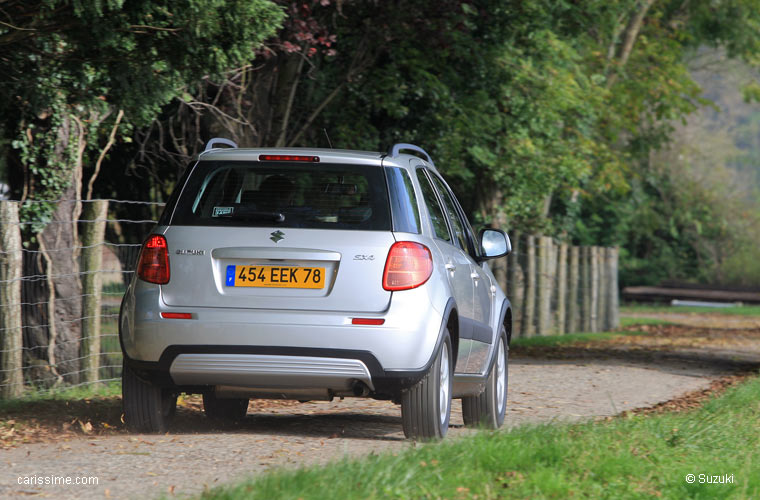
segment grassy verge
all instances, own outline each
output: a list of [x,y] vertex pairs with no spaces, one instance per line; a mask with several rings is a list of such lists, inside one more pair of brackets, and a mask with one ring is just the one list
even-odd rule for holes
[[0,400],[0,417],[4,414],[39,403],[54,401],[75,401],[86,400],[94,398],[103,398],[121,395],[121,382],[110,382],[93,386],[84,386],[59,389],[43,390],[31,391],[19,398],[6,400]]
[[710,314],[753,316],[760,316],[760,306],[734,306],[722,308],[683,306],[657,305],[628,305],[620,307],[620,315],[643,313],[687,313]]
[[[694,411],[650,416],[633,416],[592,423],[519,427],[508,432],[481,432],[471,439],[424,446],[394,455],[370,456],[361,460],[345,460],[325,467],[275,472],[235,486],[211,490],[201,495],[203,499],[422,498],[650,498],[751,498],[760,496],[760,449],[756,430],[760,405],[760,379],[754,378]],[[700,484],[700,474],[719,476],[733,480],[732,484]],[[696,481],[690,485],[686,479],[688,474],[695,474]]]
[[[522,347],[547,346],[554,346],[581,342],[602,341],[622,336],[639,335],[646,335],[646,333],[640,332],[621,331],[621,332],[576,333],[572,334],[556,335],[537,336],[526,338],[517,338],[512,340],[510,346],[518,349]],[[632,324],[644,324],[641,322],[636,322]]]

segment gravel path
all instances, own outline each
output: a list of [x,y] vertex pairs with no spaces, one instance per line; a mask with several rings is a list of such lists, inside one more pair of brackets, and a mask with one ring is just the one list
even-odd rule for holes
[[[244,423],[228,429],[216,429],[204,419],[193,429],[161,435],[122,435],[74,439],[53,444],[30,444],[0,452],[0,498],[153,498],[163,495],[198,493],[202,490],[281,466],[295,467],[306,464],[322,463],[342,457],[406,448],[411,444],[403,438],[399,408],[391,403],[367,400],[348,399],[341,401],[298,404],[289,402],[260,414],[251,409]],[[725,373],[696,363],[633,363],[617,360],[542,360],[510,359],[509,405],[506,420],[508,426],[557,420],[572,420],[615,414],[628,409],[650,406],[708,386],[711,380]],[[32,476],[43,481],[52,476],[98,477],[96,486],[18,484]],[[448,439],[455,439],[472,432],[463,428],[459,404],[456,400]]]

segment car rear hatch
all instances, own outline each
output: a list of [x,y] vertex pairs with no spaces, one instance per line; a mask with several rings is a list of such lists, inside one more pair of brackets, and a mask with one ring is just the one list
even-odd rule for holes
[[381,312],[387,309],[391,293],[383,289],[382,284],[385,257],[394,240],[391,232],[263,228],[247,228],[240,230],[217,228],[170,227],[165,234],[170,252],[170,282],[162,287],[163,301],[170,306],[250,308],[257,309]]
[[[394,241],[385,177],[381,166],[320,162],[317,156],[290,156],[284,161],[201,160],[189,176],[175,207],[167,206],[172,214],[165,232],[170,258],[170,280],[162,289],[163,301],[170,306],[366,312],[381,312],[388,308],[391,293],[382,287],[385,258]],[[250,158],[262,158],[252,153]]]

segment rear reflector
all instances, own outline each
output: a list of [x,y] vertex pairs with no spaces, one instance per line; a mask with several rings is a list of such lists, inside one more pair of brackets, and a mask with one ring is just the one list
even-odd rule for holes
[[170,277],[168,246],[165,237],[161,235],[150,235],[143,245],[140,254],[137,267],[137,273],[139,278],[145,281],[156,284],[168,284]]
[[161,312],[160,314],[162,318],[167,319],[192,319],[192,314],[190,313],[183,313],[165,312]]
[[319,162],[320,160],[319,156],[288,155],[259,155],[259,161],[283,161],[306,162]]
[[380,325],[384,324],[385,319],[371,318],[352,318],[352,325]]
[[383,289],[390,291],[397,291],[415,288],[425,283],[432,276],[433,264],[431,252],[427,247],[419,243],[406,241],[395,242],[389,251],[385,266],[383,277]]

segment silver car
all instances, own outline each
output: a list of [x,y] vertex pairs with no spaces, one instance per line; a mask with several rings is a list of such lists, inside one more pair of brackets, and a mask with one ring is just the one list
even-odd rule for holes
[[485,229],[476,237],[460,205],[424,150],[409,144],[395,144],[388,153],[322,149],[239,149],[227,139],[214,139],[180,179],[158,223],[142,247],[135,276],[124,297],[118,326],[124,355],[123,400],[126,424],[138,431],[165,432],[179,393],[201,393],[206,414],[214,418],[244,418],[250,398],[281,398],[307,401],[349,396],[391,400],[401,405],[403,431],[409,439],[436,439],[446,436],[453,398],[462,398],[464,423],[497,428],[503,423],[507,399],[508,357],[512,316],[509,302],[488,267],[487,260],[505,256],[511,249],[508,237],[501,230]]

